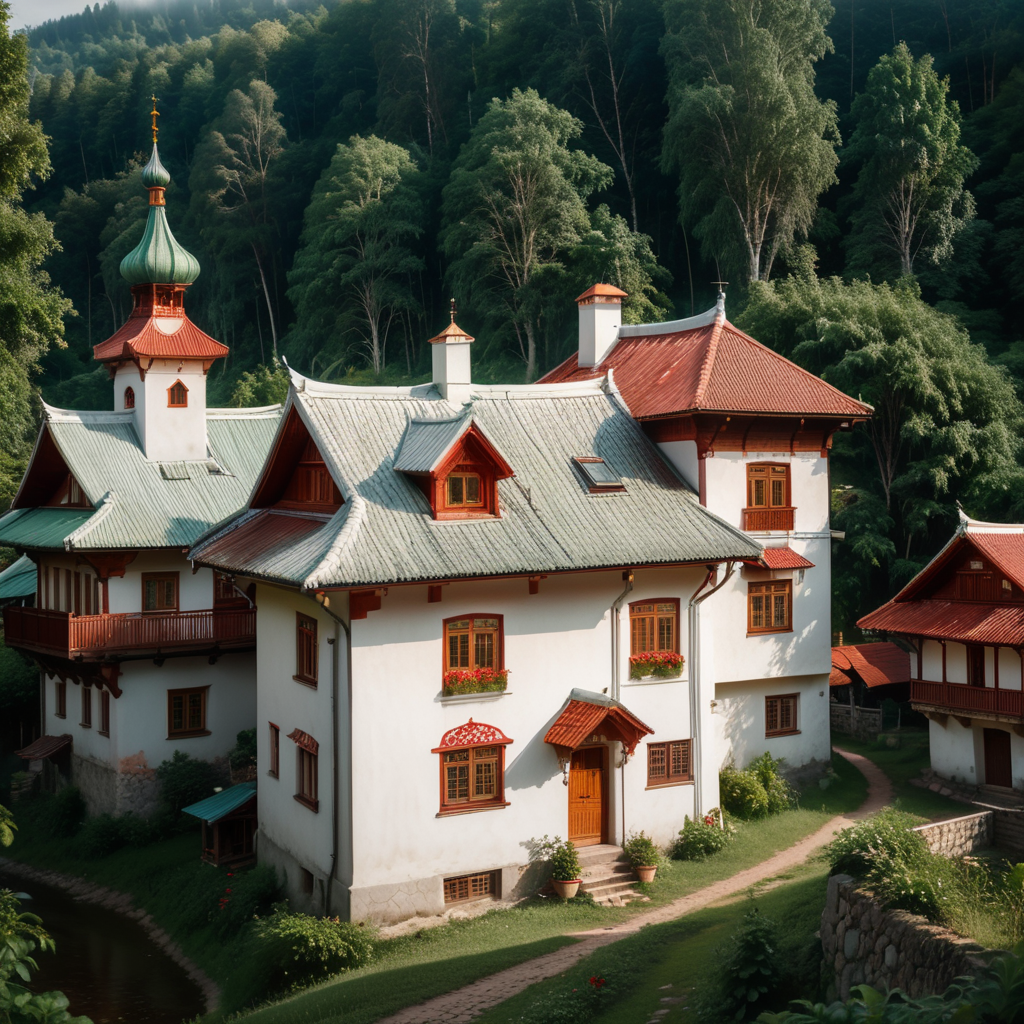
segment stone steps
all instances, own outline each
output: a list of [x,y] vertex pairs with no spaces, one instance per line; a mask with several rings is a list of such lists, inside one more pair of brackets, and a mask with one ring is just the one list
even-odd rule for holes
[[603,905],[623,905],[633,899],[645,898],[631,888],[637,879],[620,847],[609,844],[602,844],[594,846],[580,848],[577,852],[580,861],[582,882],[581,891],[589,893],[596,903]]

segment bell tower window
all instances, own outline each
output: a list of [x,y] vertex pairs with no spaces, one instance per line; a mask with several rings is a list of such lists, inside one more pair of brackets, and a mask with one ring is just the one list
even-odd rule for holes
[[135,396],[134,389],[129,386],[124,390],[123,403],[124,409],[135,409]]
[[186,408],[188,404],[188,390],[184,384],[178,379],[168,390],[168,407],[173,408]]

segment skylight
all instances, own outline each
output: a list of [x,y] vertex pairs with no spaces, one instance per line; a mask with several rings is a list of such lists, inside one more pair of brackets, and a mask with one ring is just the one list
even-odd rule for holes
[[577,457],[572,459],[580,469],[589,488],[590,493],[609,493],[626,491],[620,478],[602,458],[592,457]]

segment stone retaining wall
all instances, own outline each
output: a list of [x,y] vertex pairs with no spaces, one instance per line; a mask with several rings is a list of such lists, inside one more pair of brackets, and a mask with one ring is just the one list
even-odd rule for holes
[[826,904],[821,921],[821,938],[826,968],[833,976],[827,999],[849,999],[851,987],[865,983],[879,990],[898,987],[912,997],[942,993],[957,976],[976,973],[985,964],[979,955],[985,952],[983,948],[949,930],[929,923],[924,918],[901,911],[885,911],[867,892],[859,890],[850,875],[834,875],[829,879]]
[[995,833],[994,815],[992,811],[984,811],[979,813],[919,826],[913,829],[924,837],[932,853],[948,857],[966,856],[992,846]]
[[1024,812],[1017,810],[993,810],[994,826],[994,844],[1001,850],[1024,859]]

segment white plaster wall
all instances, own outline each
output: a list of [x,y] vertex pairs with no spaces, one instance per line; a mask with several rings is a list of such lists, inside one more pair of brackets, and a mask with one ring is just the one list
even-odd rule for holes
[[[970,726],[964,727],[950,714],[944,726],[934,721],[929,721],[929,743],[932,768],[941,776],[960,782],[976,785],[982,782],[983,764],[983,753],[976,743],[975,730]],[[978,730],[978,739],[982,735]]]
[[[767,751],[777,758],[785,758],[787,765],[796,767],[812,760],[828,760],[831,752],[829,717],[829,682],[827,673],[783,680],[752,680],[739,683],[719,684],[716,689],[713,722],[719,745],[720,766],[732,760],[738,768],[744,768],[756,757]],[[765,697],[799,693],[797,724],[800,733],[786,736],[765,737]]]
[[697,454],[697,446],[695,441],[672,441],[659,443],[658,447],[662,452],[675,467],[682,477],[695,491],[699,493],[699,462]]
[[[122,384],[122,372],[115,377],[115,403],[123,403],[123,389],[130,383],[136,391],[135,422],[147,458],[152,461],[195,461],[207,458],[206,411],[206,380],[201,360],[155,360],[147,369],[145,381],[131,382],[131,371],[124,371],[125,380]],[[169,408],[167,391],[179,378],[188,390],[188,405],[184,408]]]
[[[968,682],[967,673],[966,647],[962,644],[950,642],[946,644],[946,682],[965,684]],[[938,679],[942,678],[940,673]]]
[[113,385],[115,411],[126,411],[124,403],[124,392],[130,386],[135,394],[135,414],[139,419],[139,425],[136,430],[142,440],[142,429],[141,424],[145,416],[145,391],[139,369],[132,363],[120,367],[116,370]]
[[142,573],[178,572],[179,576],[179,611],[211,610],[214,602],[214,578],[212,569],[202,568],[193,574],[191,564],[179,552],[168,551],[143,551],[126,567],[125,576],[110,578],[108,585],[109,611],[113,613],[139,613],[142,609]]
[[[936,640],[924,640],[922,652],[922,671],[924,680],[935,682],[941,682],[943,678],[942,671],[942,645]],[[916,662],[912,655],[912,673],[916,672]]]
[[57,717],[56,678],[43,675],[42,684],[45,688],[45,710],[43,726],[44,735],[58,736],[69,733],[73,738],[73,749],[75,753],[115,766],[116,762],[116,741],[114,705],[115,701],[111,698],[111,723],[110,738],[100,735],[100,692],[95,687],[91,688],[92,700],[92,728],[86,728],[81,725],[82,686],[69,681],[66,687],[66,718]]
[[1021,690],[1021,659],[1015,651],[1005,648],[998,648],[999,662],[999,685],[1001,689]]

